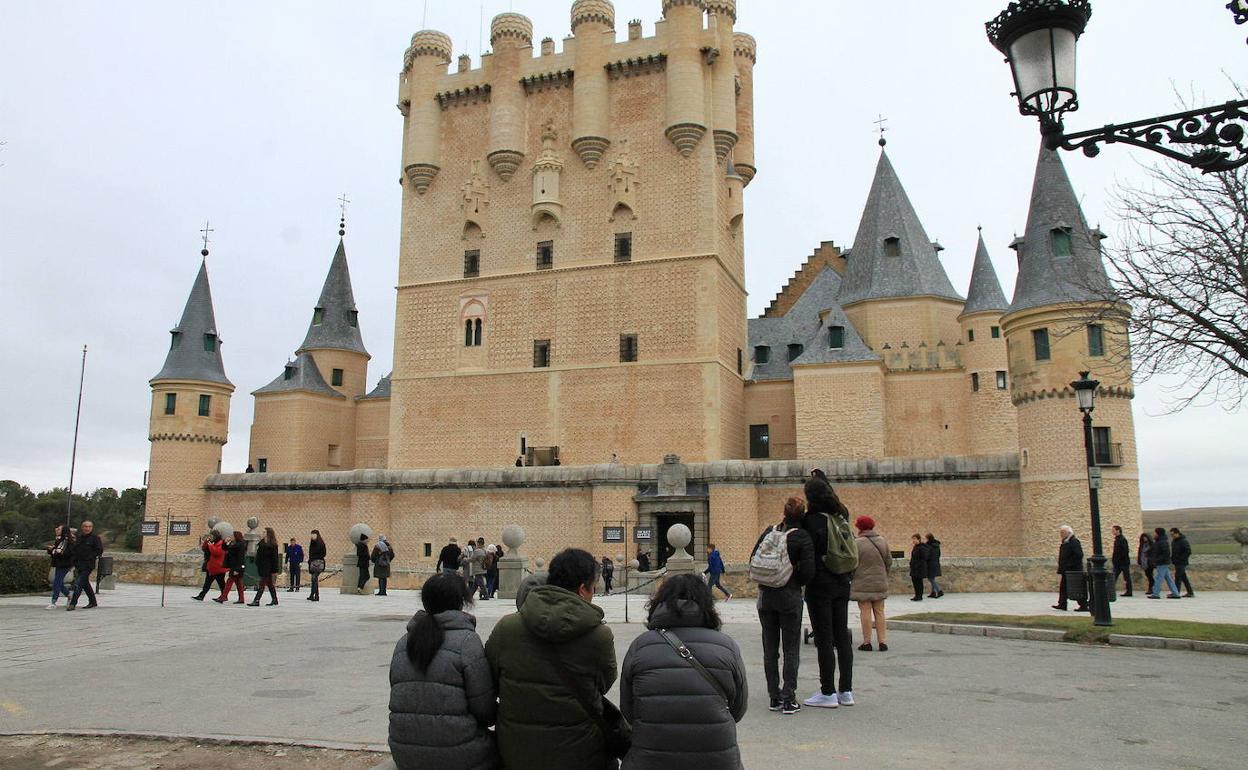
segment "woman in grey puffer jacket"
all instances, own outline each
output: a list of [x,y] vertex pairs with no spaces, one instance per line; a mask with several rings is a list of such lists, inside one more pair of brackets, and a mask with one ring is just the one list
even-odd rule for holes
[[391,755],[399,769],[490,770],[500,767],[493,734],[487,729],[496,722],[497,695],[474,617],[462,611],[467,597],[463,581],[458,576],[436,575],[426,580],[421,593],[424,610],[413,617],[394,651],[390,667],[389,740]]
[[[690,574],[667,578],[650,602],[649,630],[632,643],[622,665],[620,681],[621,712],[632,725],[632,747],[624,759],[621,770],[742,770],[735,726],[746,714],[748,695],[745,668],[738,645],[719,629],[721,624],[709,588],[698,576]],[[716,689],[662,637],[658,629],[669,630],[720,684]]]

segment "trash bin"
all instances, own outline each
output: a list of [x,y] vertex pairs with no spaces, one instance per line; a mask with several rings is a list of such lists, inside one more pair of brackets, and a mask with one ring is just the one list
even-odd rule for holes
[[1082,570],[1076,571],[1067,571],[1064,573],[1066,581],[1067,596],[1069,600],[1076,602],[1079,606],[1090,606],[1088,589],[1089,585],[1088,575]]
[[116,579],[114,573],[114,557],[108,556],[102,556],[98,558],[95,576],[96,582],[96,590],[115,590],[116,584]]

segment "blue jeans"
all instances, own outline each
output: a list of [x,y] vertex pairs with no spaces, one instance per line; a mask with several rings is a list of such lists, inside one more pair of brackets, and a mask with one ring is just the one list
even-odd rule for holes
[[1170,565],[1155,565],[1154,570],[1154,579],[1152,587],[1152,596],[1159,596],[1163,581],[1169,589],[1170,595],[1178,595],[1178,588],[1170,571]]
[[51,603],[55,604],[62,594],[68,599],[72,594],[65,584],[65,578],[71,569],[70,567],[55,567],[52,585],[52,596]]
[[722,573],[714,572],[710,572],[708,575],[708,588],[718,588],[726,597],[730,597],[731,593],[721,584]]
[[941,590],[938,585],[936,577],[929,577],[929,581],[931,586],[931,594],[939,594]]

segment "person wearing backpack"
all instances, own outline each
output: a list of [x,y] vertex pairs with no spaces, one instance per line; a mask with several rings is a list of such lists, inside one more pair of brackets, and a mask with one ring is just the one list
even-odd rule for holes
[[[762,629],[763,661],[771,711],[781,711],[788,716],[801,710],[795,695],[800,661],[802,606],[802,588],[814,577],[816,569],[814,545],[809,535],[800,525],[807,508],[800,499],[790,497],[785,502],[783,519],[780,524],[770,527],[761,534],[752,552],[750,561],[751,577],[759,586],[757,609]],[[783,647],[783,683],[781,679],[778,659]]]
[[820,677],[820,690],[804,701],[805,705],[822,708],[855,705],[852,689],[853,643],[848,624],[848,606],[854,569],[857,565],[857,549],[849,527],[848,510],[840,500],[823,472],[816,467],[806,483],[807,512],[801,525],[813,542],[816,565],[815,575],[805,589],[805,599],[813,631]]
[[386,540],[385,534],[380,534],[371,554],[371,561],[374,565],[373,576],[378,582],[378,590],[374,595],[379,596],[387,596],[387,584],[391,571],[391,565],[395,556],[395,552],[390,542]]

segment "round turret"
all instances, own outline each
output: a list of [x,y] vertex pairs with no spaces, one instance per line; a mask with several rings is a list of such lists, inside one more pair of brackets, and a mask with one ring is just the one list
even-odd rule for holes
[[404,59],[405,69],[409,68],[415,58],[425,56],[436,57],[445,64],[451,61],[453,46],[449,36],[436,30],[421,30],[413,35]]
[[701,11],[706,11],[706,0],[663,0],[662,7],[662,11],[665,18],[673,7],[684,6],[692,6]]
[[491,22],[490,37],[491,46],[497,47],[498,41],[504,38],[513,38],[520,41],[521,45],[531,45],[533,32],[533,25],[529,18],[521,14],[508,12],[497,15]]
[[737,4],[736,0],[705,0],[706,12],[729,16],[735,24],[737,18]]
[[756,62],[756,52],[757,44],[755,38],[751,35],[741,32],[734,32],[734,55],[747,58],[752,62]]
[[588,22],[596,22],[604,24],[608,29],[614,29],[615,10],[612,3],[608,0],[577,0],[573,4],[571,10],[571,28],[574,35],[580,24]]

